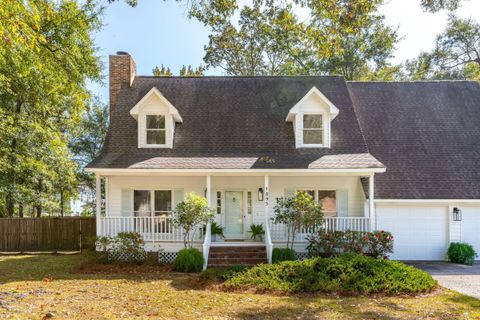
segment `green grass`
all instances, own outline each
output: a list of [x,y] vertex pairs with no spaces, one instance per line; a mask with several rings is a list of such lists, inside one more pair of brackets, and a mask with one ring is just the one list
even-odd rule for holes
[[284,295],[256,294],[249,292],[222,292],[200,282],[198,274],[165,273],[161,267],[141,266],[132,266],[93,273],[78,272],[76,267],[86,259],[80,255],[51,255],[25,256],[0,256],[0,318],[27,319],[41,319],[49,311],[55,315],[54,319],[112,319],[119,318],[132,319],[290,319],[295,318],[312,319],[480,319],[480,301],[455,292],[444,290],[434,293],[413,297],[341,297],[325,295]]

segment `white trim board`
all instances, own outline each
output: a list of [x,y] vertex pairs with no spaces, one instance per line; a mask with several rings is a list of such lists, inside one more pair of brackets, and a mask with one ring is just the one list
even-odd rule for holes
[[392,203],[407,204],[437,204],[460,203],[467,203],[480,204],[480,199],[375,199],[374,201],[375,203],[384,204]]
[[261,176],[267,174],[275,176],[315,175],[345,175],[370,176],[376,173],[382,173],[386,171],[386,168],[345,169],[132,169],[128,168],[124,169],[100,168],[85,168],[87,172],[97,173],[103,175],[150,175],[154,174],[163,175],[184,175],[203,176],[208,173],[213,173],[219,175],[227,176],[236,174],[240,175]]

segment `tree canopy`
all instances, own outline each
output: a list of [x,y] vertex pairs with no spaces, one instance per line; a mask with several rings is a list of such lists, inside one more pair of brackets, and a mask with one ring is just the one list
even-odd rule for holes
[[0,128],[0,196],[4,201],[8,215],[13,215],[17,206],[16,212],[21,215],[25,205],[35,207],[38,215],[46,208],[58,207],[61,200],[75,193],[75,183],[76,165],[68,148],[68,142],[72,131],[80,118],[90,94],[86,88],[86,80],[100,80],[100,65],[91,33],[101,27],[101,9],[91,0],[84,1],[80,4],[72,0],[55,1],[51,0],[29,0],[27,1],[5,1],[0,8],[0,36],[3,42],[0,51]]

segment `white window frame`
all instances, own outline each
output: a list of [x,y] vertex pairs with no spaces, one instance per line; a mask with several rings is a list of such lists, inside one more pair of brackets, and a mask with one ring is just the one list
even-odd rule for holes
[[172,210],[168,211],[157,211],[160,212],[166,212],[167,216],[171,215],[174,210],[175,199],[174,198],[174,189],[167,189],[165,188],[159,189],[143,188],[139,187],[141,188],[133,188],[131,192],[131,199],[132,199],[131,203],[132,213],[134,217],[135,215],[135,197],[134,195],[135,191],[148,191],[150,194],[150,207],[149,209],[150,213],[150,217],[160,217],[165,215],[157,216],[155,216],[156,211],[154,210],[155,208],[155,197],[154,195],[155,191],[169,191],[171,192],[171,196]]
[[[301,146],[305,148],[320,148],[325,146],[326,144],[326,121],[326,117],[325,113],[321,112],[307,112],[305,113],[301,113],[300,116],[300,132]],[[316,130],[312,128],[306,129],[304,127],[304,116],[306,116],[307,115],[320,115],[322,118],[322,128]],[[304,142],[304,130],[321,131],[322,139],[322,144],[308,144]]]
[[[168,143],[167,144],[168,137],[167,130],[168,126],[167,119],[167,115],[158,113],[146,113],[144,116],[144,124],[145,124],[143,129],[145,134],[144,137],[144,143],[145,147],[167,147]],[[165,143],[161,144],[148,144],[148,142],[147,135],[148,131],[164,131],[165,135]],[[164,128],[162,129],[149,129],[147,126],[147,117],[149,116],[163,116],[164,118]]]
[[[338,200],[337,196],[338,190],[337,188],[323,188],[319,189],[319,188],[308,187],[300,188],[294,188],[295,192],[302,191],[313,191],[314,193],[314,199],[315,203],[320,204],[320,200],[319,193],[321,191],[335,191],[336,208],[338,209]],[[333,217],[338,217],[338,211],[339,210],[335,211],[335,216]]]

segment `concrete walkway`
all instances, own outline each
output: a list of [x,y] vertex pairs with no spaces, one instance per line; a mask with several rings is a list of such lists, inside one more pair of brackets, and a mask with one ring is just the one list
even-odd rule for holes
[[412,265],[429,273],[438,281],[440,285],[449,289],[480,299],[480,264],[476,263],[472,266],[461,265],[445,262],[407,262],[407,264]]

